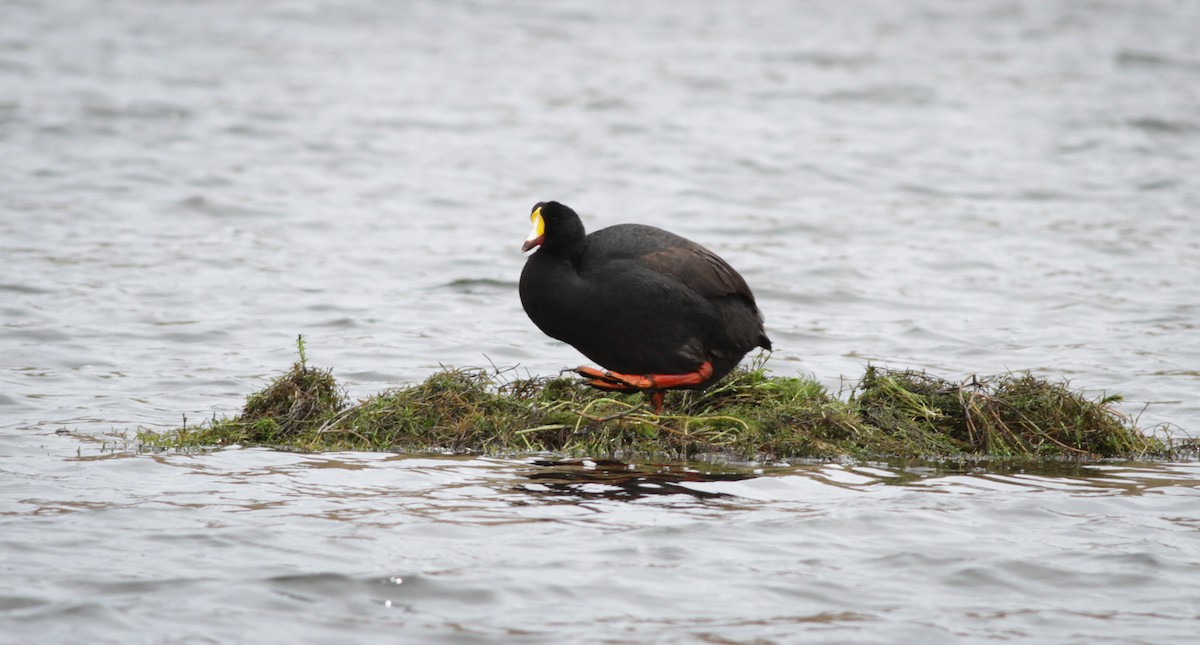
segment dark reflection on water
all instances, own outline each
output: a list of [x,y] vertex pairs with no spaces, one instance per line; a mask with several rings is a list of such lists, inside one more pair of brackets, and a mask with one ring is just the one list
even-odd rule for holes
[[[705,462],[685,463],[630,462],[612,459],[540,459],[529,462],[535,467],[520,473],[528,482],[517,483],[517,490],[538,495],[560,495],[578,499],[596,498],[633,500],[660,495],[687,495],[700,499],[735,499],[737,494],[723,491],[720,482],[736,482],[766,477],[784,478],[801,477],[829,486],[865,491],[877,486],[914,487],[929,491],[947,490],[963,492],[958,486],[973,488],[1057,489],[1077,495],[1143,495],[1160,489],[1196,486],[1187,469],[1193,462],[1184,462],[1182,474],[1173,464],[1119,461],[1097,462],[1066,461],[1031,464],[1003,460],[959,462],[913,461],[831,464],[819,462],[797,466],[778,464],[771,466]],[[714,484],[699,489],[693,484]]]
[[536,494],[565,495],[579,498],[634,499],[647,496],[684,494],[703,499],[726,497],[723,493],[698,490],[679,485],[685,482],[706,482],[735,481],[756,477],[750,473],[733,473],[705,472],[685,466],[659,465],[640,465],[614,460],[539,460],[532,463],[539,469],[530,471],[525,475],[532,483],[519,484],[518,488],[523,491]]

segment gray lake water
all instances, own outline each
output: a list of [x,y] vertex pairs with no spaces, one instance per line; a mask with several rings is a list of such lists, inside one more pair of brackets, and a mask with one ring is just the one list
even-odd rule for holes
[[138,454],[115,437],[139,427],[161,429],[229,413],[295,358],[295,336],[306,335],[311,363],[331,367],[356,397],[420,380],[443,365],[516,367],[546,375],[582,362],[578,353],[541,335],[523,315],[515,291],[531,204],[553,198],[579,209],[589,229],[629,220],[662,226],[704,243],[732,262],[753,286],[777,349],[768,365],[780,374],[812,374],[837,391],[869,362],[956,378],[1021,370],[1068,380],[1091,395],[1117,392],[1142,425],[1195,433],[1200,416],[1200,1],[518,2],[0,0],[0,642],[470,642],[1193,643],[1200,632],[1200,464],[1119,463],[1024,472],[957,471],[910,464],[780,464],[741,468],[365,454],[304,455],[236,448],[198,455]]

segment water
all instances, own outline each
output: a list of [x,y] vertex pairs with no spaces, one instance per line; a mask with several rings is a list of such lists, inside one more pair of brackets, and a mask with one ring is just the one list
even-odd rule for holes
[[835,390],[869,361],[953,377],[1016,370],[1066,377],[1089,393],[1122,392],[1126,413],[1193,432],[1200,426],[1200,315],[1200,2],[813,3],[161,2],[0,1],[0,642],[438,641],[1192,642],[1200,621],[1197,465],[1114,464],[1062,472],[993,473],[928,470],[909,464],[783,466],[714,477],[634,463],[632,481],[585,465],[545,465],[523,460],[291,454],[235,449],[197,456],[127,454],[112,435],[228,413],[294,359],[294,337],[305,334],[312,363],[333,368],[355,397],[420,379],[441,365],[516,365],[532,374],[551,374],[581,358],[533,329],[515,298],[529,206],[549,198],[577,207],[590,229],[624,221],[651,222],[705,243],[733,263],[754,287],[777,350],[770,363],[777,373],[813,374]]
[[436,459],[356,454],[295,455],[256,450],[229,450],[202,456],[89,456],[46,463],[53,445],[6,460],[3,623],[11,642],[60,641],[253,642],[491,642],[951,642],[997,640],[1021,642],[1191,642],[1200,619],[1198,465],[1098,466],[1064,474],[950,474],[916,468],[830,465],[771,469],[764,476],[703,482],[685,473],[580,464],[550,465],[483,459]]

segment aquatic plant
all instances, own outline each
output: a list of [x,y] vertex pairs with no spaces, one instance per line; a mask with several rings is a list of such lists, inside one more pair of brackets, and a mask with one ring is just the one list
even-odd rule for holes
[[707,391],[670,391],[662,415],[651,412],[642,394],[618,394],[591,389],[573,377],[511,378],[513,370],[443,369],[416,385],[387,390],[351,404],[329,370],[310,368],[302,352],[301,360],[261,391],[250,395],[240,414],[160,434],[143,432],[138,437],[145,448],[193,449],[236,444],[305,451],[356,450],[420,452],[466,452],[504,455],[540,453],[598,457],[660,456],[683,459],[706,455],[759,460],[806,458],[933,458],[1074,459],[1169,457],[1196,445],[1181,445],[1138,429],[1132,419],[1115,409],[1116,395],[1091,399],[1067,384],[1016,373],[951,382],[926,373],[869,366],[843,400],[812,379],[772,375],[764,368],[764,355],[748,368],[740,368]]

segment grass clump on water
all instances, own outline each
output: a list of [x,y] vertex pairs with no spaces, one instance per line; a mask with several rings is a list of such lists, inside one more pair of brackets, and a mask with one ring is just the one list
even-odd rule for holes
[[301,360],[261,391],[250,396],[240,414],[161,434],[141,433],[143,445],[153,448],[189,449],[238,444],[307,451],[354,450],[504,454],[550,453],[593,457],[642,455],[681,458],[711,455],[760,460],[806,458],[942,458],[1075,459],[1171,457],[1179,447],[1138,430],[1133,421],[1111,407],[1120,397],[1089,398],[1063,384],[1020,373],[952,382],[925,373],[869,367],[844,401],[811,379],[770,375],[761,356],[750,368],[740,368],[707,391],[670,391],[662,415],[649,411],[643,395],[600,392],[568,377],[509,379],[499,370],[445,369],[412,386],[388,390],[351,404],[329,371],[308,367],[301,341]]

